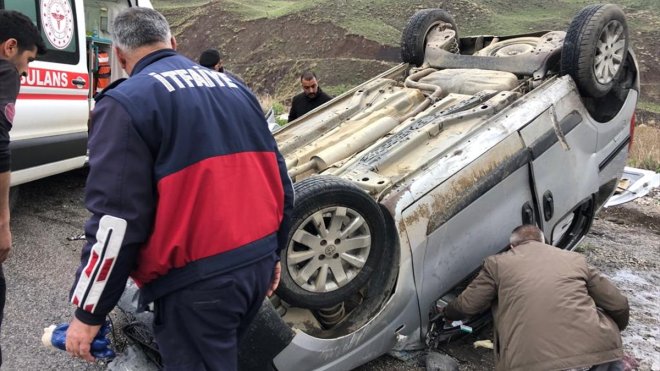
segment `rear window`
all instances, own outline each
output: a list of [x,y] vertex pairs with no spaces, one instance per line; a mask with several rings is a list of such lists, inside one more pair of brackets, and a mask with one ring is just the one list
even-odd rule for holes
[[41,32],[43,38],[48,52],[44,56],[39,56],[39,60],[58,63],[77,64],[79,60],[78,29],[75,4],[74,0],[0,0],[0,4],[5,9],[16,10],[21,12],[30,18],[38,27]]

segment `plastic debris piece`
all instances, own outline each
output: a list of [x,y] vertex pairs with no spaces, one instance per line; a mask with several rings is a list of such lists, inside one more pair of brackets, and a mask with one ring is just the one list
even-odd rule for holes
[[483,347],[483,348],[492,349],[494,348],[494,346],[491,340],[487,339],[485,340],[479,340],[474,342],[473,344],[474,348]]
[[73,236],[71,236],[67,237],[67,240],[70,241],[85,240],[86,238],[86,236],[84,232],[81,233]]
[[473,330],[472,327],[465,325],[461,324],[460,326],[460,330],[466,333],[472,333]]

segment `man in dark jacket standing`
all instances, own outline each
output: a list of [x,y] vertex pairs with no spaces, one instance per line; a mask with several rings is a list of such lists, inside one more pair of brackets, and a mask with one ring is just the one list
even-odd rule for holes
[[[10,139],[9,132],[11,130],[15,112],[15,103],[20,89],[20,76],[27,74],[28,64],[36,58],[37,54],[42,54],[46,51],[44,43],[37,28],[27,16],[15,11],[0,10],[0,329],[2,324],[6,293],[6,284],[2,264],[7,258],[11,248],[12,240],[10,229],[10,219],[9,200],[11,157],[9,146]],[[2,363],[2,354],[0,349],[0,366]]]
[[264,298],[275,290],[279,281],[279,251],[285,242],[293,199],[293,190],[283,159],[267,126],[258,101],[245,86],[224,74],[207,69],[176,53],[176,42],[164,17],[154,9],[130,8],[116,15],[113,25],[113,41],[119,62],[131,77],[97,97],[89,139],[90,171],[86,187],[86,205],[93,215],[85,226],[87,240],[71,294],[71,301],[77,308],[67,333],[67,352],[91,362],[90,343],[119,299],[130,274],[140,288],[140,307],[154,303],[154,332],[166,370],[236,370],[238,340],[256,314]]
[[524,225],[515,229],[510,237],[511,249],[501,254],[487,258],[480,273],[460,296],[445,308],[445,318],[449,320],[463,319],[492,308],[495,330],[494,339],[496,370],[506,371],[589,369],[601,371],[610,370],[623,370],[621,360],[623,355],[620,331],[627,327],[629,316],[628,301],[613,284],[587,263],[583,255],[543,244],[544,235],[535,225]]
[[288,118],[288,122],[292,121],[327,102],[333,98],[322,91],[319,85],[315,74],[311,71],[306,71],[301,75],[300,79],[303,92],[293,97],[291,107]]
[[223,73],[227,75],[231,78],[240,82],[245,85],[245,82],[235,74],[229,71],[224,68],[224,63],[222,54],[216,49],[207,49],[200,54],[199,60],[199,64],[207,68]]

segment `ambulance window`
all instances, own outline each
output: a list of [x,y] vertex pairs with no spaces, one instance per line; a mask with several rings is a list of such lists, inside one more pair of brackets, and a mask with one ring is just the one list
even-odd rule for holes
[[75,5],[74,0],[0,0],[0,3],[4,2],[4,8],[19,11],[25,14],[37,24],[40,30],[47,49],[47,53],[37,59],[51,62],[71,64],[77,64],[79,60],[79,49],[77,33],[78,29]]
[[36,3],[32,1],[18,0],[4,0],[4,8],[18,11],[24,14],[30,18],[36,25],[37,19]]

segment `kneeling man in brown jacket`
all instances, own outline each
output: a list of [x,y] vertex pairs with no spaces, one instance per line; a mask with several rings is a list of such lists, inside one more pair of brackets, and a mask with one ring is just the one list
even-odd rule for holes
[[487,258],[479,274],[459,297],[445,308],[445,319],[458,320],[480,313],[491,307],[494,319],[494,342],[496,370],[533,371],[580,369],[585,370],[623,370],[623,353],[620,332],[627,326],[629,318],[629,307],[627,299],[611,282],[586,262],[584,255],[563,250],[543,243],[544,237],[542,231],[534,225],[524,225],[515,229],[510,237],[511,249],[503,253]]

